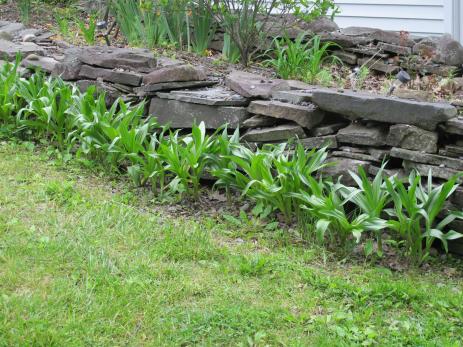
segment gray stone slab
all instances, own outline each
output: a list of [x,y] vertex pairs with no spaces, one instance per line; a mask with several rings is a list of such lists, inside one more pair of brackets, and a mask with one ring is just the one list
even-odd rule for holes
[[277,142],[286,141],[293,138],[301,138],[305,137],[305,133],[302,127],[301,127],[296,124],[286,124],[273,127],[256,129],[250,129],[242,136],[241,140],[247,142]]
[[308,103],[312,101],[312,90],[290,90],[288,91],[277,91],[272,93],[272,98],[279,101],[292,103],[293,104],[301,104]]
[[155,96],[159,92],[164,91],[168,91],[181,89],[196,88],[208,87],[216,85],[217,81],[206,80],[204,81],[199,81],[177,82],[168,82],[142,86],[134,89],[134,92],[140,97]]
[[131,86],[140,86],[142,80],[142,76],[138,73],[132,72],[120,71],[94,67],[87,65],[82,65],[79,73],[79,77],[86,79],[101,79],[108,82],[119,83]]
[[322,124],[310,130],[310,135],[315,137],[320,136],[324,136],[334,134],[339,130],[346,127],[348,124],[345,122],[340,122],[338,123]]
[[323,111],[320,110],[312,104],[305,106],[296,105],[288,103],[284,103],[279,101],[265,101],[259,100],[257,101],[252,101],[248,108],[248,112],[265,116],[292,121],[308,129],[310,129],[321,123],[325,115]]
[[15,59],[16,55],[19,54],[24,58],[31,54],[34,54],[39,56],[43,56],[45,52],[43,48],[31,42],[24,42],[16,43],[1,39],[0,40],[0,58],[6,58],[11,61]]
[[450,134],[463,135],[463,117],[456,117],[451,119],[442,125],[444,131]]
[[286,80],[290,88],[290,90],[304,90],[313,89],[313,85],[308,84],[304,82],[297,80]]
[[230,73],[225,79],[225,83],[228,87],[244,97],[249,98],[255,98],[270,99],[273,92],[284,90],[290,90],[290,86],[286,81],[277,79],[269,79],[259,75],[237,70]]
[[437,149],[438,133],[425,130],[412,125],[400,124],[391,126],[389,132],[387,139],[387,143],[389,146],[430,153],[436,153]]
[[391,153],[391,157],[399,158],[407,161],[420,163],[438,166],[442,168],[449,168],[455,170],[463,170],[463,160],[452,158],[446,157],[439,155],[426,153],[399,148],[392,148]]
[[312,137],[311,137],[300,139],[300,141],[306,149],[307,148],[311,149],[314,148],[319,148],[326,147],[330,149],[334,149],[338,147],[338,143],[336,137],[337,136],[329,135],[328,136]]
[[378,44],[378,48],[386,52],[391,52],[400,55],[404,55],[406,56],[411,54],[413,50],[409,47],[391,44],[381,42],[379,43]]
[[356,54],[340,50],[336,50],[338,51],[333,52],[333,56],[334,55],[340,59],[343,62],[350,65],[357,65],[358,58]]
[[457,109],[449,104],[445,103],[434,103],[420,102],[408,100],[363,93],[358,93],[350,91],[336,91],[318,90],[313,92],[312,101],[322,109],[329,112],[337,113],[352,119],[362,119],[395,124],[406,124],[415,125],[428,130],[434,130],[439,123],[445,122],[453,118],[457,115]]
[[177,82],[200,81],[207,80],[207,75],[204,69],[200,67],[196,67],[188,64],[181,65],[171,65],[156,69],[147,74],[143,78],[143,84],[148,85],[171,82]]
[[427,59],[431,58],[434,62],[448,65],[459,66],[463,64],[463,46],[449,34],[446,34],[441,36],[427,37],[421,40],[413,46],[413,52]]
[[430,91],[418,90],[414,90],[402,88],[397,88],[396,90],[395,88],[393,95],[399,98],[407,99],[412,100],[423,102],[432,102],[433,100],[433,96],[431,92]]
[[[360,46],[353,48],[349,48],[345,50],[359,55],[363,57],[365,56],[369,56],[369,57],[365,59],[372,61],[390,58],[390,54],[386,53],[382,51],[377,47],[373,45],[369,45],[365,46]],[[359,60],[358,65],[362,65]],[[369,59],[374,56],[375,58],[373,59]],[[361,58],[364,59],[366,58]]]
[[96,46],[92,47],[86,47],[79,51],[77,58],[84,64],[110,69],[122,69],[146,73],[151,71],[157,67],[157,62],[153,52],[147,49],[110,47],[100,46]]
[[368,127],[364,125],[357,123],[353,123],[347,127],[340,130],[337,135],[338,142],[360,145],[371,146],[382,146],[386,145],[386,140],[388,132],[387,128],[380,125],[372,127]]
[[150,114],[158,119],[161,124],[169,124],[174,128],[191,128],[195,121],[198,125],[203,120],[208,129],[216,129],[226,124],[231,128],[238,128],[244,120],[249,117],[248,113],[244,107],[215,106],[187,103],[182,101],[156,98],[152,98],[150,104]]
[[368,148],[367,150],[370,155],[377,160],[381,162],[382,162],[387,159],[390,155],[390,149],[369,148]]
[[368,58],[360,58],[362,59],[358,59],[358,65],[362,66],[366,66],[370,69],[386,74],[393,74],[397,73],[400,69],[401,68],[397,65],[391,64],[386,60],[380,60],[373,58],[374,59]]
[[7,23],[7,24],[0,27],[0,32],[8,33],[9,34],[14,36],[21,31],[25,29],[25,27],[22,23],[12,22]]
[[427,177],[430,171],[431,171],[433,178],[439,178],[444,180],[448,180],[456,174],[460,172],[453,169],[431,165],[419,163],[411,162],[404,159],[403,166],[407,172],[411,172],[412,170],[416,170],[422,177]]
[[380,163],[380,161],[372,156],[367,154],[359,153],[344,151],[333,151],[331,156],[337,157],[341,157],[348,158],[356,160],[373,162]]
[[53,73],[51,72],[56,69],[56,67],[59,63],[58,61],[53,58],[49,57],[43,57],[34,55],[30,55],[22,61],[21,64],[23,67],[34,70],[39,69],[42,71],[49,73]]
[[365,39],[369,42],[383,42],[391,44],[407,46],[408,47],[412,47],[415,43],[413,40],[407,37],[396,31],[387,31],[375,28],[365,27],[356,27],[354,26],[341,29],[339,32],[343,35],[353,38],[361,38]]
[[343,145],[339,147],[339,149],[346,152],[357,153],[365,154],[369,154],[368,148],[364,147],[354,147]]
[[79,75],[82,64],[78,58],[81,53],[82,48],[78,47],[73,47],[65,49],[64,53],[62,57],[56,58],[59,62],[59,63],[55,68],[52,73],[55,76],[60,76],[63,80],[72,81],[79,79]]
[[455,156],[459,157],[463,157],[463,147],[455,145],[447,145],[445,148],[445,150],[449,153],[454,155]]
[[249,100],[232,91],[224,89],[223,87],[219,87],[215,88],[198,90],[188,90],[172,91],[169,93],[157,93],[158,98],[168,99],[200,104],[215,106],[246,106],[249,104]]
[[279,120],[271,117],[270,117],[258,115],[255,115],[245,120],[242,125],[245,128],[256,128],[269,127],[277,125],[278,121]]

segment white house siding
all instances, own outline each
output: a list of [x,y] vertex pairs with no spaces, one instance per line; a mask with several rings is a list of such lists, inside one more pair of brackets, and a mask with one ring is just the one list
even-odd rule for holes
[[[460,32],[459,27],[459,23],[460,15],[456,16],[456,12],[460,13],[460,0],[334,0],[341,12],[334,19],[340,27],[359,26],[380,28],[385,30],[406,31],[418,36],[440,35],[447,32],[451,33],[459,39]],[[457,24],[454,20],[458,20]]]

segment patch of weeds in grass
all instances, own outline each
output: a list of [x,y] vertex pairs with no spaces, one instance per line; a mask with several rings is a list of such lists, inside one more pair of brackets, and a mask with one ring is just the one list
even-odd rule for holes
[[62,206],[67,205],[71,206],[76,205],[83,202],[84,200],[81,194],[76,190],[74,182],[60,181],[52,181],[47,183],[45,187],[44,192],[47,198],[53,201]]
[[244,276],[248,276],[259,277],[271,271],[270,260],[264,255],[254,255],[252,256],[241,256],[236,259],[237,267],[239,273]]
[[189,223],[184,226],[181,219],[179,223],[168,223],[164,225],[162,235],[155,241],[155,245],[153,251],[153,256],[173,261],[189,261],[212,260],[218,260],[224,256],[224,250],[214,244],[210,231],[195,223]]

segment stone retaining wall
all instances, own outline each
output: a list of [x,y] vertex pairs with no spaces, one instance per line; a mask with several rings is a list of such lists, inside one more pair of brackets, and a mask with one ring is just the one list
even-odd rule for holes
[[[83,90],[92,85],[107,92],[108,104],[119,97],[136,102],[146,99],[148,103],[147,114],[157,117],[160,123],[169,124],[175,128],[190,128],[194,122],[204,121],[208,129],[215,129],[226,123],[232,128],[241,128],[242,140],[252,146],[259,146],[265,143],[284,142],[297,136],[307,148],[327,146],[330,151],[330,160],[338,164],[326,170],[325,175],[342,176],[346,184],[352,183],[348,171],[356,171],[361,165],[372,175],[377,173],[383,162],[387,161],[386,172],[404,177],[414,168],[424,176],[431,170],[435,178],[444,180],[463,170],[463,118],[458,117],[458,109],[448,103],[434,103],[413,101],[401,98],[314,87],[299,82],[271,79],[241,71],[233,71],[223,79],[210,78],[204,69],[163,57],[156,58],[147,50],[110,47],[63,47],[63,43],[52,42],[46,33],[36,32],[26,34],[10,23],[8,27],[13,27],[12,41],[0,41],[0,54],[6,54],[9,59],[13,59],[16,52],[20,52],[26,56],[22,63],[24,68],[23,73],[38,67],[49,73],[74,82]],[[463,209],[463,187],[453,197],[448,209]],[[463,222],[455,222],[453,227],[463,233]],[[463,245],[454,243],[450,246],[461,251]],[[5,37],[1,30],[4,26],[0,25],[0,37]],[[400,43],[390,39],[389,45]]]

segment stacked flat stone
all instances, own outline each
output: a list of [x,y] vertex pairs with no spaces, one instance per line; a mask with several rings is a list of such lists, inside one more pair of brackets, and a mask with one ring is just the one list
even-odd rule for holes
[[351,27],[335,31],[322,33],[322,40],[334,42],[341,48],[333,53],[346,64],[357,66],[366,66],[380,73],[393,74],[401,69],[416,71],[423,75],[434,74],[446,77],[452,72],[457,72],[463,63],[463,46],[449,35],[444,35],[440,37],[412,38],[407,32],[395,32],[385,31],[373,28],[357,27]]

